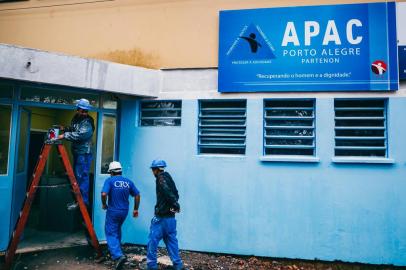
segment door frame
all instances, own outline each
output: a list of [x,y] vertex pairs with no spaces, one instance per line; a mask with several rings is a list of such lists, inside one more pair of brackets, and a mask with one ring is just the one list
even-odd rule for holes
[[[8,170],[5,176],[8,180],[8,188],[10,191],[10,199],[7,203],[10,209],[9,216],[9,237],[10,237],[14,229],[12,218],[13,218],[11,206],[13,205],[14,199],[13,193],[14,181],[16,176],[18,147],[17,145],[18,139],[20,121],[19,117],[20,108],[29,107],[55,109],[76,110],[76,105],[48,103],[32,101],[26,101],[20,100],[21,92],[22,87],[33,86],[37,89],[41,90],[43,89],[64,92],[73,92],[78,93],[78,90],[84,94],[92,94],[97,96],[99,106],[92,108],[92,111],[97,113],[96,140],[96,145],[93,146],[94,152],[94,174],[93,191],[95,191],[97,183],[104,180],[104,175],[100,173],[101,164],[101,153],[102,133],[103,125],[102,120],[104,114],[112,115],[116,116],[116,121],[117,121],[115,133],[116,138],[115,153],[115,159],[118,155],[118,143],[119,139],[118,134],[119,124],[119,119],[120,99],[117,100],[117,109],[107,109],[103,108],[103,92],[88,91],[84,89],[71,88],[65,87],[44,85],[38,86],[38,85],[25,82],[17,81],[0,80],[0,83],[8,84],[13,86],[13,98],[5,100],[0,99],[0,104],[11,105],[12,112],[11,117],[9,151]],[[100,198],[97,196],[93,196],[93,209],[97,203],[94,202]],[[26,148],[26,158],[27,160],[29,148]],[[28,167],[27,161],[24,169]],[[92,211],[94,216],[95,211]]]
[[[15,225],[14,223],[18,221],[18,216],[20,212],[25,200],[27,182],[28,174],[27,176],[28,164],[28,157],[30,138],[31,120],[32,112],[23,106],[19,106],[17,112],[18,115],[16,119],[17,125],[16,141],[14,149],[15,156],[14,161],[14,166],[12,180],[12,198],[11,205],[10,228],[10,233],[12,233],[14,229]],[[18,154],[21,143],[21,135],[24,133],[21,133],[21,121],[23,113],[28,113],[28,128],[25,132],[26,137],[24,159],[24,169],[20,172],[18,171],[19,167],[19,161]],[[17,190],[15,189],[21,189],[19,185],[21,184],[20,181],[24,182],[23,186],[24,192],[23,194],[19,194],[20,198],[16,202]],[[21,207],[15,208],[17,207],[15,204],[22,200]]]

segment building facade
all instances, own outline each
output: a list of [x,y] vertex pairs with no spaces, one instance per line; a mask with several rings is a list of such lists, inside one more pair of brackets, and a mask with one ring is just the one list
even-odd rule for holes
[[[194,1],[99,1],[89,4],[68,0],[57,6],[54,1],[30,1],[0,4],[0,20],[5,27],[0,27],[0,42],[15,44],[0,46],[0,75],[1,79],[0,106],[2,112],[0,184],[1,212],[5,218],[0,221],[0,250],[5,250],[25,194],[30,166],[35,157],[30,141],[53,124],[68,122],[74,108],[73,101],[82,96],[90,99],[94,107],[92,114],[97,121],[97,131],[95,137],[93,221],[99,238],[104,239],[104,215],[98,195],[107,176],[105,168],[109,161],[117,159],[123,164],[124,174],[133,180],[141,192],[142,199],[139,219],[127,218],[123,231],[123,242],[146,244],[155,201],[155,182],[149,168],[150,162],[157,157],[165,159],[179,189],[181,209],[178,219],[179,240],[181,248],[190,250],[287,258],[334,260],[379,264],[406,265],[406,185],[404,181],[406,174],[406,131],[402,116],[406,113],[406,85],[401,81],[398,91],[302,92],[291,91],[264,93],[219,93],[217,62],[218,10],[283,6],[284,1]],[[29,49],[15,45],[119,61],[117,55],[124,64],[139,55],[138,65],[159,68],[149,69]],[[61,168],[50,164],[45,182],[58,177]],[[150,26],[148,16],[156,17],[156,22]],[[105,47],[116,54],[102,54]],[[290,5],[304,5],[303,1],[295,1]],[[314,1],[305,4],[321,4]],[[44,30],[48,35],[39,35]]]

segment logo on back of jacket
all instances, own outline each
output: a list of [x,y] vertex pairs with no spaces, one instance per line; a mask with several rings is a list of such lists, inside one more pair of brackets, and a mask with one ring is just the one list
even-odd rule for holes
[[115,181],[114,183],[114,187],[119,188],[129,188],[129,182],[123,181]]
[[271,63],[271,60],[276,58],[274,51],[276,51],[267,37],[258,25],[251,24],[249,25],[245,25],[240,32],[240,34],[236,37],[226,54],[229,58],[232,64],[262,64]]

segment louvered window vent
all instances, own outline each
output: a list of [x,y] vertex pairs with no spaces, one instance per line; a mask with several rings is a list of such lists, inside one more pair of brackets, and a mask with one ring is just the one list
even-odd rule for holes
[[386,99],[368,99],[346,100],[336,99],[334,103],[335,111],[335,156],[352,156],[375,157],[387,157],[386,114]]
[[314,100],[281,99],[264,100],[264,155],[284,155],[315,156],[315,104]]
[[198,146],[200,154],[231,154],[244,155],[246,150],[246,119],[247,115],[246,110],[246,100],[209,100],[211,101],[201,100],[200,104],[199,121]]

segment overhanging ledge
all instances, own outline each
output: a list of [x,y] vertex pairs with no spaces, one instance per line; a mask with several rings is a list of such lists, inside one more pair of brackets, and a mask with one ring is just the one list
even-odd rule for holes
[[55,53],[5,44],[0,44],[0,78],[10,79],[51,84],[111,92],[137,96],[154,97],[158,95],[160,83],[160,71],[110,62],[84,58]]

